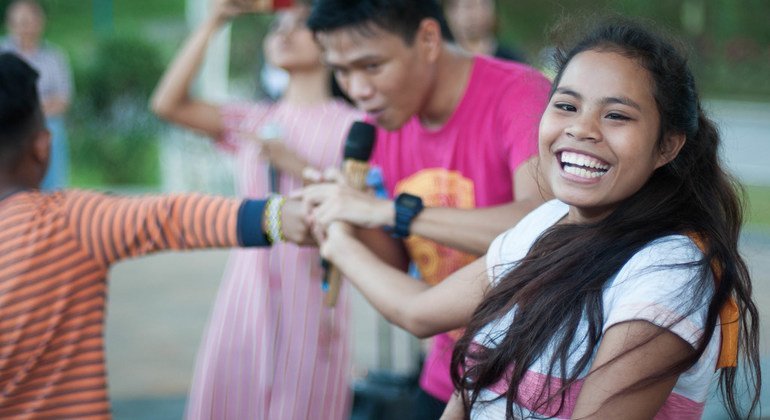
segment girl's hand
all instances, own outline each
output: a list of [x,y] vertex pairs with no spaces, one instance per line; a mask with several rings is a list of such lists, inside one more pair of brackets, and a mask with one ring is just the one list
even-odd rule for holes
[[455,391],[452,396],[445,409],[440,419],[441,420],[461,420],[465,418],[465,411],[461,396],[459,395],[458,391]]
[[354,235],[354,230],[352,226],[346,223],[340,222],[335,222],[330,225],[325,232],[317,226],[313,226],[313,233],[317,241],[320,245],[320,253],[322,257],[334,263],[340,258],[344,256],[344,249],[346,245],[353,241],[357,241]]
[[290,149],[281,141],[263,141],[261,143],[260,157],[274,166],[280,171],[284,173],[301,174],[307,165],[306,161],[298,156],[294,151]]
[[[334,168],[327,168],[324,172],[311,166],[307,166],[302,171],[302,178],[305,186],[314,184],[331,183],[337,183],[344,182],[342,175],[338,169]],[[294,195],[301,198],[301,193],[298,193]]]
[[243,14],[250,13],[268,12],[272,11],[273,0],[213,0],[212,9],[212,14],[216,17],[222,20],[229,20],[236,16]]
[[[241,131],[241,135],[246,139],[256,142],[259,146],[259,154],[260,158],[274,166],[280,172],[302,180],[305,185],[316,182],[315,178],[319,177],[318,172],[305,159],[300,156],[293,150],[287,147],[285,143],[281,140],[281,134],[266,136],[245,131]],[[236,1],[234,0],[222,0],[225,1]]]

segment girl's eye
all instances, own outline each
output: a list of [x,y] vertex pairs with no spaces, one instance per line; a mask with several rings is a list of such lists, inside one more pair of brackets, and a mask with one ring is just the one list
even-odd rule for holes
[[369,63],[365,65],[365,70],[368,72],[375,72],[379,70],[381,65],[380,63]]
[[554,106],[558,109],[569,112],[574,112],[578,109],[576,107],[570,104],[566,103],[555,103]]
[[630,118],[624,115],[617,113],[611,113],[607,115],[606,118],[613,120],[618,120],[623,121],[630,120]]

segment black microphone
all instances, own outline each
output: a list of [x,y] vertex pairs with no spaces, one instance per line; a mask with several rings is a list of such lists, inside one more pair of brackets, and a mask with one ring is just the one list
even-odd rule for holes
[[[372,124],[358,121],[353,123],[346,139],[343,158],[343,175],[348,185],[363,192],[367,188],[366,181],[369,170],[369,161],[374,147],[376,136],[376,128]],[[330,307],[335,307],[341,283],[341,271],[327,261],[323,260],[322,265],[325,269],[323,286],[326,293],[325,304]]]

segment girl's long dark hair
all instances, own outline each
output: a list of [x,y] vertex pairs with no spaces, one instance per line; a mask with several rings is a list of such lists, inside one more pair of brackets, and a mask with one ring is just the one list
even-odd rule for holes
[[[555,351],[547,373],[560,372],[565,381],[555,396],[544,392],[537,401],[536,412],[556,402],[561,411],[568,387],[588,368],[602,335],[603,314],[602,297],[603,287],[635,253],[655,239],[672,234],[696,234],[705,246],[703,259],[693,263],[700,275],[693,278],[695,294],[715,293],[709,302],[703,337],[689,356],[618,392],[616,396],[636,391],[691,368],[703,353],[715,331],[721,309],[728,299],[734,298],[740,311],[739,364],[747,371],[753,398],[745,414],[736,400],[736,368],[723,368],[720,374],[720,386],[730,418],[744,418],[755,410],[759,400],[758,312],[751,298],[751,283],[746,265],[737,250],[743,212],[737,185],[723,170],[718,155],[720,138],[714,123],[704,115],[687,61],[671,43],[636,23],[616,19],[599,26],[568,52],[557,54],[558,71],[553,87],[558,86],[562,72],[575,55],[588,50],[615,52],[638,61],[652,76],[654,94],[661,120],[659,147],[667,133],[686,134],[685,144],[676,158],[655,171],[647,183],[603,220],[587,225],[564,224],[551,227],[537,240],[523,260],[503,276],[482,302],[454,351],[451,374],[455,387],[462,390],[467,417],[483,389],[504,380],[508,383],[506,418],[513,418],[518,389],[528,368],[549,349]],[[493,349],[474,345],[474,339],[483,327],[504,317],[516,306],[515,321]],[[576,338],[587,344],[585,353],[578,354],[576,366],[567,363]],[[588,320],[587,336],[575,337],[581,319]],[[710,272],[712,264],[720,269],[716,288]],[[682,308],[686,315],[699,308]],[[689,302],[703,301],[695,296]]]

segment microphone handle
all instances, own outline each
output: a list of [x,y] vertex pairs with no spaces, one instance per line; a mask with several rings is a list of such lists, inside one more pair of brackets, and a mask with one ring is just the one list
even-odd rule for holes
[[278,170],[274,165],[270,164],[268,167],[268,179],[270,192],[274,194],[279,194],[279,186],[280,174]]
[[[325,269],[323,286],[326,292],[324,302],[327,307],[335,307],[342,281],[342,274],[339,269],[328,261],[323,260],[322,265]],[[367,189],[366,178],[369,171],[369,163],[350,159],[346,159],[343,164],[343,173],[348,185],[356,189],[363,191]]]

